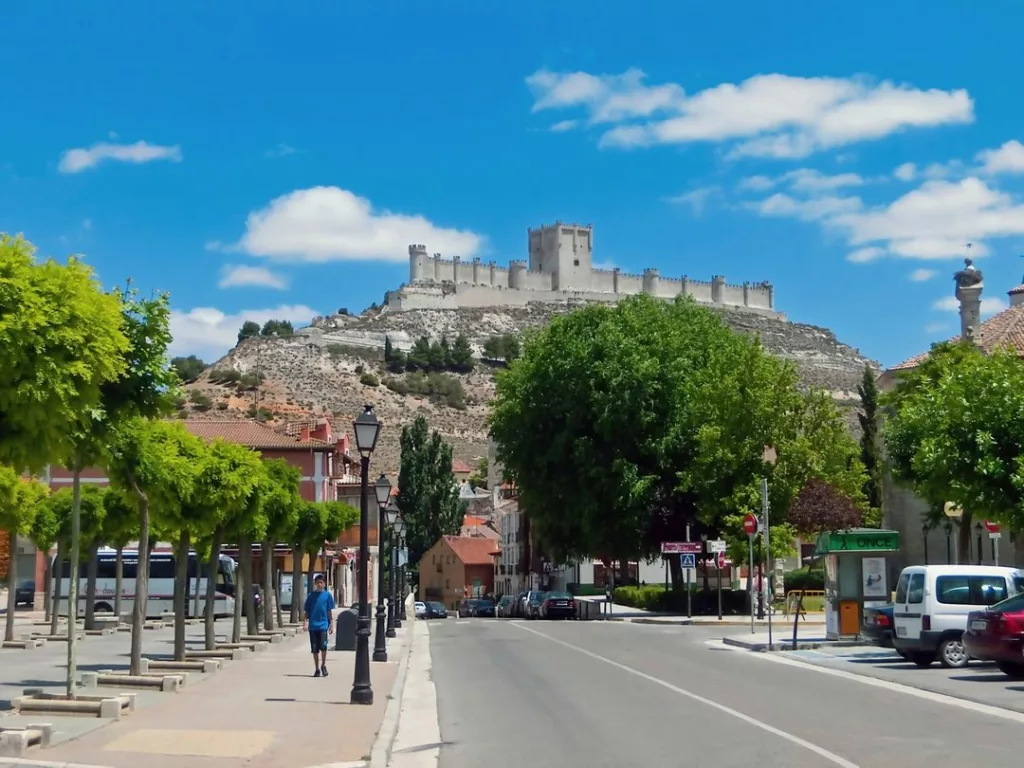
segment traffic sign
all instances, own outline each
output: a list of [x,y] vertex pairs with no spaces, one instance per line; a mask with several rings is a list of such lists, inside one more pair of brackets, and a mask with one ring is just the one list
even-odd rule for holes
[[984,521],[984,525],[990,534],[999,533],[1000,531],[1000,526],[996,523],[987,520]]
[[726,555],[724,551],[717,554],[716,565],[718,569],[723,569],[726,565]]
[[695,569],[695,554],[686,553],[681,555],[681,567],[684,569]]
[[724,553],[727,549],[727,543],[723,540],[709,540],[706,542],[707,546],[707,551],[710,553]]
[[754,514],[750,513],[743,518],[743,528],[748,536],[752,536],[758,532],[759,526],[758,518]]
[[685,553],[692,554],[700,553],[702,550],[702,542],[662,542],[661,547],[662,554],[681,554]]

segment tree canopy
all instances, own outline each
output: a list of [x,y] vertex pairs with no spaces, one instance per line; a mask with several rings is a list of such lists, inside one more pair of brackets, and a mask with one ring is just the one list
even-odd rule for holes
[[892,411],[884,426],[884,439],[894,478],[909,484],[918,495],[936,509],[952,501],[964,510],[963,524],[968,528],[972,519],[990,519],[1020,531],[1024,525],[1024,364],[1013,350],[1001,349],[987,355],[969,343],[946,343],[934,346],[929,356],[918,368],[905,375],[895,390],[884,399]]
[[[785,510],[810,477],[820,477],[859,503],[864,474],[857,448],[832,400],[822,393],[801,393],[794,367],[766,353],[757,339],[729,330],[717,314],[684,297],[670,303],[640,295],[611,306],[591,305],[559,318],[527,339],[522,356],[499,375],[491,427],[506,474],[514,481],[536,532],[554,557],[654,557],[662,541],[681,540],[687,522],[697,526],[694,531],[741,537],[741,515],[760,510],[760,477],[768,473],[774,528],[773,547],[788,548],[792,530],[785,527]],[[761,459],[765,444],[777,447],[778,463],[770,468]]]
[[452,449],[436,430],[430,433],[426,419],[421,416],[403,428],[400,440],[400,468],[396,503],[406,524],[406,537],[410,563],[417,564],[424,552],[443,535],[457,535],[461,529],[464,517],[458,498],[458,491],[452,472]]

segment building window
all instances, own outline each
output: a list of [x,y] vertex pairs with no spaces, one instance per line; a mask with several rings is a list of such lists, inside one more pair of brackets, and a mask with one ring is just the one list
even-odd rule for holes
[[580,265],[579,259],[574,259],[574,266],[579,267]]

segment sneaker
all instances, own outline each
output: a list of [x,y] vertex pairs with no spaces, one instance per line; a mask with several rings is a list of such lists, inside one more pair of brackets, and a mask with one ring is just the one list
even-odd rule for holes
[[314,673],[313,677],[315,677],[316,678],[321,676],[321,671],[318,667]]
[[326,665],[323,665],[321,669],[322,675],[324,677],[328,676],[328,671]]

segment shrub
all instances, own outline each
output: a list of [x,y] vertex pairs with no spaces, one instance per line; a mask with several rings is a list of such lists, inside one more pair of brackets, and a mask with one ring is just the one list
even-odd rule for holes
[[228,409],[228,402],[221,401],[216,403],[216,410],[223,411]]
[[376,348],[352,346],[338,343],[330,343],[325,348],[328,354],[333,360],[337,360],[343,357],[353,358],[371,362],[378,362],[383,360],[383,351]]
[[214,383],[224,385],[229,385],[238,383],[242,377],[241,372],[234,369],[215,369],[210,374],[210,380]]
[[423,396],[438,404],[443,404],[459,410],[465,410],[467,406],[465,392],[460,380],[449,375],[438,373],[424,374],[420,372],[407,373],[404,377],[389,377],[385,379],[384,383],[387,388],[401,395],[413,394]]
[[210,410],[213,406],[213,401],[208,395],[198,390],[191,390],[189,393],[188,398],[194,408],[199,411],[204,412]]
[[[685,588],[677,590],[670,589],[666,591],[662,585],[617,587],[614,592],[614,603],[654,612],[684,614],[687,608],[687,597]],[[718,598],[717,590],[711,589],[706,592],[695,584],[691,588],[692,597],[691,601],[693,615],[708,615],[717,614]],[[723,589],[722,594],[723,615],[745,615],[749,612],[747,592],[741,590]]]
[[824,571],[819,569],[810,569],[805,567],[788,572],[784,574],[784,580],[785,590],[787,593],[792,590],[824,590]]
[[380,386],[380,381],[376,375],[367,371],[360,376],[360,383],[365,386],[376,387]]

